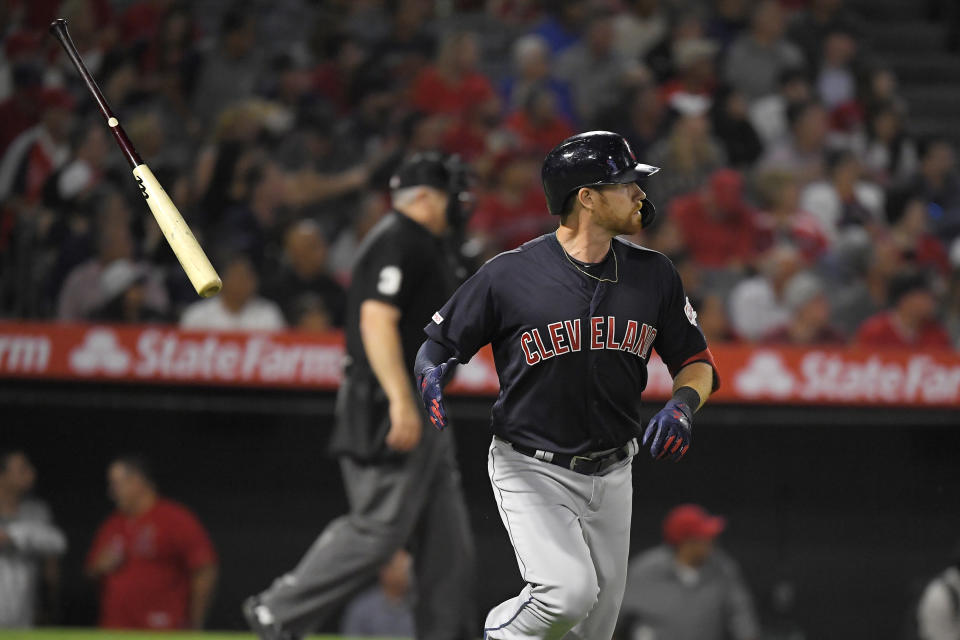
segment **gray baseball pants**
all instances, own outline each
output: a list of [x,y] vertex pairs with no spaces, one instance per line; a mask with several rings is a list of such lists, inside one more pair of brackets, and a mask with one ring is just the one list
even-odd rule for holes
[[554,640],[602,640],[612,638],[626,583],[632,504],[632,458],[627,458],[598,475],[584,475],[519,453],[504,441],[494,437],[489,453],[488,468],[495,499],[515,552],[523,580],[527,583],[519,595],[493,608],[485,620],[484,639],[491,640],[547,639]]
[[399,463],[360,465],[349,459],[340,459],[350,512],[330,523],[293,571],[277,579],[259,598],[284,629],[301,636],[311,631],[377,576],[380,567],[401,547],[408,546],[411,550],[418,594],[414,612],[418,640],[456,640],[475,636],[474,581],[474,548],[450,431],[439,432],[430,425],[424,427],[420,444]]

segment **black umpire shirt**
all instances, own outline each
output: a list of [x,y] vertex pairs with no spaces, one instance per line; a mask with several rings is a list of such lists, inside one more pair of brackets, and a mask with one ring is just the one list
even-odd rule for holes
[[433,317],[425,330],[429,337],[451,349],[461,362],[466,362],[484,345],[491,342],[501,387],[492,412],[493,433],[513,443],[564,454],[579,454],[622,446],[640,432],[639,400],[647,381],[647,364],[652,347],[675,375],[684,365],[699,361],[714,363],[672,263],[663,255],[616,238],[603,262],[594,266],[579,264],[567,255],[552,232],[494,258],[469,279]]
[[401,314],[399,324],[405,366],[411,373],[416,354],[424,338],[423,327],[433,313],[448,297],[455,287],[451,258],[442,240],[416,221],[396,211],[391,211],[369,233],[358,250],[347,295],[345,324],[347,356],[344,379],[337,400],[337,425],[331,441],[331,452],[337,455],[347,455],[362,461],[371,461],[391,456],[383,442],[389,427],[388,402],[370,367],[360,333],[360,307],[365,300],[377,300],[398,308]]

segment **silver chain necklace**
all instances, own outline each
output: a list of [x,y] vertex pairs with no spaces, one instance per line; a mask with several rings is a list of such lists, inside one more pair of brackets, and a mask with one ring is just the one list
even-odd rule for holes
[[610,250],[613,254],[614,264],[614,278],[612,279],[598,277],[591,274],[579,266],[575,260],[571,258],[571,257],[563,247],[562,242],[561,244],[555,231],[555,236],[568,262],[580,272],[588,277],[596,280],[600,282],[604,282],[617,283],[619,278],[618,273],[618,263],[616,253],[612,245],[611,246]]

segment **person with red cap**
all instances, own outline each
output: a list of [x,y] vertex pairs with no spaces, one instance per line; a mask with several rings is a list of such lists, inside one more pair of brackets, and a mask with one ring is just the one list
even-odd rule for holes
[[726,518],[709,514],[698,504],[682,504],[670,510],[663,522],[663,544],[639,554],[631,560],[618,628],[624,633],[623,637],[680,640],[752,640],[759,637],[760,627],[751,596],[742,578],[736,562],[722,551],[715,548],[714,540],[726,527]]

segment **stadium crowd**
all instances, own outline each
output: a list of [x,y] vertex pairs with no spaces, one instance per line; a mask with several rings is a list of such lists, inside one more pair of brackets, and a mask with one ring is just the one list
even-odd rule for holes
[[[862,18],[840,0],[457,0],[195,3],[166,0],[14,0],[0,11],[0,316],[11,318],[179,323],[186,327],[320,330],[341,325],[350,261],[365,234],[389,208],[389,176],[404,155],[425,149],[456,153],[470,162],[476,177],[477,202],[464,251],[481,260],[554,228],[539,184],[539,164],[547,150],[574,132],[606,128],[626,136],[640,160],[664,169],[644,187],[662,215],[636,242],[665,253],[676,263],[709,341],[793,344],[830,343],[940,347],[960,347],[960,175],[949,139],[912,137],[908,108],[891,70],[879,64],[862,35]],[[129,135],[201,240],[225,281],[222,295],[199,303],[154,223],[85,88],[45,26],[59,14],[67,19],[74,40]]]

